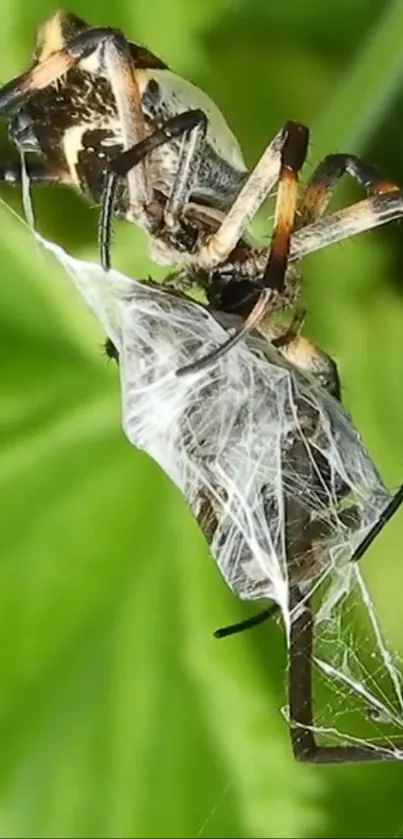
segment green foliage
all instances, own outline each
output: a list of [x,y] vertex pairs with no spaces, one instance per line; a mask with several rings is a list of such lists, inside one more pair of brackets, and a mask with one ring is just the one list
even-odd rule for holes
[[[118,383],[115,369],[101,355],[101,334],[63,273],[37,249],[31,237],[7,208],[1,208],[0,338],[2,354],[0,433],[0,626],[2,650],[0,676],[0,834],[10,836],[145,837],[348,837],[401,835],[401,766],[312,768],[293,763],[283,716],[285,659],[281,630],[272,625],[218,644],[211,630],[246,614],[246,608],[228,593],[181,498],[155,464],[129,446],[120,428]],[[403,182],[400,85],[403,3],[363,0],[333,2],[256,0],[189,2],[185,0],[138,0],[134,3],[76,2],[73,10],[96,23],[122,26],[131,38],[143,41],[212,95],[222,108],[252,163],[281,123],[292,117],[312,124],[312,160],[327,152],[354,149],[381,163],[387,175]],[[390,486],[402,481],[403,457],[401,366],[403,310],[398,226],[332,248],[306,262],[305,293],[309,311],[307,331],[335,356],[341,368],[345,401]],[[403,653],[401,544],[403,516],[394,521],[365,560],[367,577],[382,625],[393,647]],[[40,231],[82,255],[95,257],[96,212],[66,190],[46,189],[36,199]],[[45,0],[2,5],[0,68],[4,81],[27,65],[35,25],[54,10]],[[137,276],[160,273],[147,262],[142,235],[122,224],[115,238],[119,266]],[[8,204],[20,206],[11,191],[3,191]],[[349,189],[343,191],[343,201],[357,195]],[[331,725],[331,707],[321,711]]]

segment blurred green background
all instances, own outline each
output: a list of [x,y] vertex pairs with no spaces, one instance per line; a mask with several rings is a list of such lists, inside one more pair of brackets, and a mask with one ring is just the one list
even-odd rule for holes
[[[228,592],[184,503],[155,464],[129,446],[121,432],[118,376],[101,352],[101,333],[61,270],[40,252],[18,220],[2,205],[0,244],[0,341],[3,360],[0,391],[0,636],[0,836],[148,837],[398,837],[403,835],[403,765],[312,767],[294,764],[283,717],[285,653],[281,629],[274,624],[218,644],[211,631],[254,611]],[[238,136],[250,165],[285,119],[304,120],[312,129],[311,157],[304,176],[326,152],[357,151],[403,185],[403,3],[380,0],[202,0],[116,0],[112,7],[104,0],[76,1],[71,10],[97,24],[119,26],[213,96]],[[403,256],[401,223],[338,245],[305,261],[304,293],[309,315],[305,330],[337,359],[343,381],[344,399],[389,487],[395,487],[403,477]],[[392,647],[403,654],[403,513],[398,515],[364,560],[365,573],[383,629]],[[82,256],[95,258],[96,211],[64,189],[48,188],[37,192],[35,205],[41,232]],[[36,25],[56,8],[44,0],[27,3],[1,3],[0,78],[4,82],[27,67]],[[161,273],[148,264],[142,235],[122,223],[116,233],[116,264],[136,276]],[[356,199],[358,191],[349,184],[339,189],[334,206]],[[20,211],[19,194],[3,189],[5,202]],[[321,721],[332,725],[332,704],[320,709]]]

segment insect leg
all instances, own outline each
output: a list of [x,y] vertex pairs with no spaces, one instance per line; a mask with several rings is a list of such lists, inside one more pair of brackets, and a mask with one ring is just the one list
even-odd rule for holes
[[376,746],[350,744],[330,746],[321,745],[317,743],[314,732],[315,727],[313,701],[312,670],[314,623],[311,607],[307,598],[303,598],[296,587],[291,587],[290,596],[290,607],[291,617],[288,680],[288,688],[291,743],[295,759],[302,762],[329,764],[393,761],[399,759],[403,748],[403,743],[394,741],[376,742]]
[[203,111],[196,109],[172,117],[164,125],[142,140],[117,156],[109,163],[105,180],[105,185],[101,203],[101,211],[99,229],[99,242],[101,263],[105,271],[110,269],[110,249],[111,227],[116,189],[119,177],[126,177],[155,149],[168,142],[183,135],[186,141],[182,147],[177,175],[174,180],[173,188],[165,209],[164,220],[176,222],[186,202],[199,161],[199,152],[207,127],[207,120]]
[[[365,554],[371,545],[375,540],[403,503],[403,484],[392,498],[387,506],[369,532],[356,549],[350,560],[352,562],[358,562]],[[273,603],[262,611],[252,616],[237,623],[218,629],[214,633],[214,637],[218,639],[224,638],[239,633],[257,626],[276,615],[280,609],[278,603]],[[310,630],[306,624],[306,620],[309,615],[305,614],[303,622],[304,633],[308,633]],[[295,635],[300,637],[301,631],[301,627],[295,627]],[[297,714],[297,719],[301,716],[294,706],[294,715]],[[305,612],[310,608],[305,600],[304,605]],[[300,743],[300,736],[298,736],[298,743]],[[295,719],[295,715],[291,718]]]
[[400,487],[392,497],[389,503],[385,509],[380,515],[378,519],[372,527],[369,532],[356,549],[350,561],[355,562],[359,561],[367,551],[377,537],[394,515],[403,503],[403,484]]
[[220,639],[241,633],[257,626],[276,615],[280,612],[280,607],[276,602],[267,607],[260,612],[250,617],[236,623],[217,629],[213,634],[215,638]]
[[[322,745],[317,742],[315,734],[314,699],[313,693],[314,621],[310,599],[301,592],[293,577],[294,561],[310,553],[309,515],[305,510],[298,495],[286,495],[285,500],[286,522],[285,531],[287,562],[289,573],[289,651],[288,676],[289,730],[294,757],[301,762],[328,764],[391,761],[399,759],[403,746],[403,742],[377,742],[375,747],[363,744],[343,744],[332,746]],[[296,473],[305,472],[307,460],[303,440],[297,440],[290,453],[287,453],[288,465],[291,457]]]
[[268,259],[261,283],[263,289],[241,327],[226,341],[208,355],[177,371],[178,376],[201,371],[209,367],[227,352],[263,320],[269,314],[273,297],[281,294],[284,288],[292,232],[297,204],[298,174],[305,160],[307,151],[309,134],[305,127],[297,123],[287,123],[286,134],[280,153],[280,170],[275,212],[275,218]]

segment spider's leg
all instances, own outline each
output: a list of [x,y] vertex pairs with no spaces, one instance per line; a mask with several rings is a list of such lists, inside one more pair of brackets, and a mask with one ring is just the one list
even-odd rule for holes
[[272,191],[280,176],[282,148],[288,140],[289,135],[301,132],[308,132],[305,127],[289,121],[278,133],[266,148],[261,157],[240,191],[231,208],[215,233],[209,236],[198,252],[198,263],[205,271],[210,271],[216,266],[225,262],[238,243],[250,222]]
[[306,312],[302,307],[298,306],[295,310],[291,322],[284,332],[277,337],[272,338],[271,343],[278,349],[284,348],[284,347],[298,339],[305,319]]
[[[179,371],[179,375],[203,369],[222,355],[255,326],[270,311],[270,301],[273,291],[282,292],[286,262],[296,261],[317,250],[403,216],[403,192],[392,183],[385,180],[373,169],[364,165],[359,169],[356,158],[350,157],[349,174],[354,171],[356,175],[371,193],[371,197],[345,209],[320,219],[315,222],[293,232],[289,243],[289,231],[286,224],[279,224],[277,216],[272,239],[269,259],[262,282],[266,288],[251,311],[242,328],[208,357]],[[326,205],[327,186],[322,193],[316,181],[315,190],[309,193],[307,216],[321,213]],[[337,180],[335,173],[340,172],[340,160],[337,166],[331,167],[333,183]],[[283,208],[283,220],[287,220],[287,202]],[[277,208],[282,192],[280,179],[277,203]],[[285,144],[282,154],[282,163],[284,160]],[[316,189],[316,199],[313,197]]]
[[207,129],[207,118],[201,110],[198,121],[184,133],[181,148],[178,167],[164,211],[164,225],[172,231],[177,228],[197,177],[200,163],[202,149]]
[[403,191],[395,189],[388,192],[374,195],[345,209],[336,212],[324,217],[313,223],[296,231],[292,237],[290,253],[290,262],[297,261],[314,252],[333,244],[402,217],[403,213]]
[[152,151],[175,138],[183,136],[183,140],[178,169],[173,182],[172,190],[163,213],[164,224],[173,229],[180,219],[197,173],[202,143],[207,129],[207,120],[204,112],[196,108],[173,117],[157,130],[113,159],[108,166],[102,199],[99,232],[99,241],[101,261],[104,270],[110,270],[110,251],[111,229],[116,188],[120,177],[125,177],[141,163]]
[[274,227],[271,239],[269,256],[261,283],[263,289],[241,328],[233,333],[231,337],[208,355],[177,371],[178,377],[200,371],[207,368],[225,354],[269,314],[273,298],[283,293],[292,232],[297,204],[298,174],[304,162],[307,151],[309,134],[305,127],[297,123],[288,123],[287,132],[280,155],[281,162],[275,213]]
[[[334,154],[326,157],[318,166],[310,179],[299,203],[293,233],[291,245],[290,261],[298,260],[309,253],[336,242],[399,217],[403,214],[402,194],[398,186],[384,177],[377,168],[366,163],[356,156],[345,154]],[[322,218],[337,183],[346,173],[360,184],[371,197],[346,209]]]
[[[116,103],[118,119],[122,132],[124,150],[130,148],[145,137],[145,126],[141,103],[141,97],[128,42],[120,31],[108,28],[96,28],[83,31],[71,38],[62,49],[53,52],[43,60],[35,64],[32,68],[4,86],[0,90],[0,111],[6,112],[20,106],[37,91],[46,88],[60,78],[83,59],[98,53],[99,73],[106,76],[111,86]],[[142,225],[148,230],[155,223],[154,214],[146,209],[151,202],[151,193],[144,162],[128,172],[127,178],[130,206]]]
[[398,186],[384,178],[377,168],[366,163],[356,156],[347,154],[333,154],[327,156],[318,166],[309,180],[303,195],[299,203],[297,216],[294,231],[310,224],[324,213],[332,196],[335,186],[342,177],[347,174],[361,185],[369,195],[378,195],[398,190]]
[[[298,260],[307,254],[333,243],[380,225],[399,217],[403,214],[402,194],[397,185],[383,177],[377,168],[365,163],[357,156],[344,154],[334,154],[326,157],[318,166],[309,181],[299,204],[292,239],[290,261]],[[352,206],[322,218],[337,183],[346,173],[361,185],[371,197]]]

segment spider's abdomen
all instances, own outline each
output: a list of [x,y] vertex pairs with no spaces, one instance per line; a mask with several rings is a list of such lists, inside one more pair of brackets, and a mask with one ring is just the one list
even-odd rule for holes
[[99,203],[106,163],[122,150],[121,134],[111,89],[106,80],[79,69],[73,69],[66,74],[65,80],[38,92],[13,116],[10,125],[10,137],[22,152],[39,152],[49,163],[54,164],[68,175],[72,184],[93,202]]

